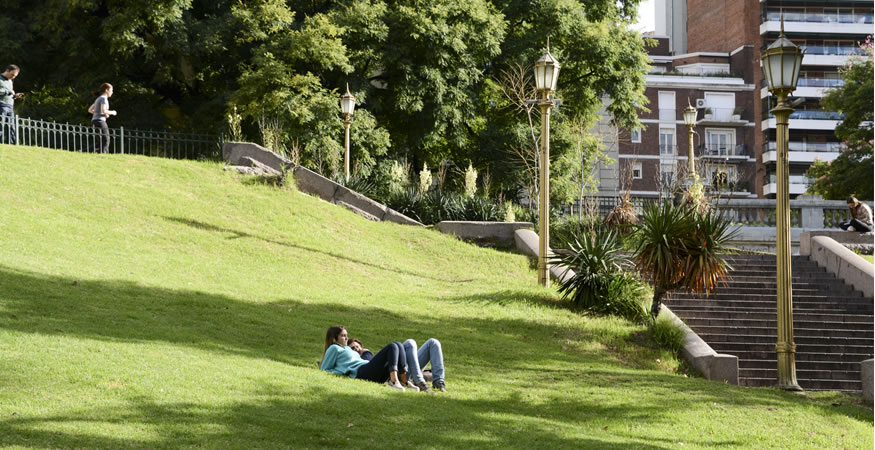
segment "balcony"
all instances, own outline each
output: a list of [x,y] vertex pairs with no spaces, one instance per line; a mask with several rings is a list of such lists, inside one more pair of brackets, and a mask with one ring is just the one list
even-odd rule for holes
[[702,118],[696,123],[700,125],[743,125],[747,124],[747,120],[742,118],[744,111],[739,108],[721,108],[705,107],[702,114]]
[[[807,191],[808,187],[812,182],[809,178],[803,175],[789,175],[789,194],[794,195],[803,194]],[[763,195],[773,195],[777,193],[777,176],[774,174],[769,174],[763,178]]]
[[[872,33],[873,15],[869,12],[865,13],[861,12],[848,14],[825,14],[821,12],[815,13],[784,11],[784,28],[787,33],[803,33],[834,34],[838,35],[857,34],[864,35]],[[768,11],[762,19],[760,30],[761,35],[780,32],[781,11]]]
[[[797,142],[791,141],[789,144],[789,152],[811,152],[834,153],[840,153],[844,148],[842,144],[837,142],[818,143],[814,142]],[[764,145],[764,151],[776,151],[776,142],[770,141],[768,144]]]
[[746,144],[731,145],[709,144],[699,145],[699,152],[701,157],[706,159],[736,161],[746,161],[749,155]]
[[[844,85],[845,81],[842,79],[811,78],[800,78],[798,80],[797,87],[819,87],[826,88],[839,87]],[[762,81],[762,86],[765,87],[767,86],[766,80],[764,78]]]
[[845,14],[834,14],[782,11],[768,10],[763,18],[763,22],[781,22],[782,13],[785,23],[799,22],[814,23],[825,23],[848,24],[856,23],[863,24],[873,24],[873,14],[869,13],[857,12]]
[[659,147],[659,154],[663,156],[676,156],[677,154],[677,145],[672,145],[660,144]]

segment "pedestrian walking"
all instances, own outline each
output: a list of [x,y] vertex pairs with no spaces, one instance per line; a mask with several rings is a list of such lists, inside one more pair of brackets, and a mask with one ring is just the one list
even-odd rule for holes
[[110,109],[109,104],[109,99],[113,94],[113,86],[108,83],[103,83],[96,94],[100,94],[88,110],[92,115],[92,123],[93,127],[98,129],[99,137],[98,146],[95,150],[101,153],[107,153],[109,148],[110,136],[109,129],[106,121],[108,117],[117,115],[116,111]]
[[20,69],[17,65],[11,64],[6,66],[2,74],[0,74],[0,142],[3,142],[3,131],[7,129],[6,138],[6,143],[14,145],[18,142],[15,131],[14,101],[24,95],[23,93],[15,93],[13,85],[13,80],[20,74]]

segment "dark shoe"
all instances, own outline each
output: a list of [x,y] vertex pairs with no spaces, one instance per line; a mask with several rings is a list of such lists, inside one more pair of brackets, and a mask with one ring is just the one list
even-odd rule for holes
[[445,384],[443,380],[436,380],[432,383],[434,390],[442,392],[446,392],[446,389]]
[[418,387],[420,392],[428,393],[432,394],[435,392],[424,382],[418,382],[420,383],[416,383],[416,387]]
[[426,382],[430,382],[433,381],[433,375],[431,371],[429,370],[425,370],[424,372],[423,370],[423,375]]

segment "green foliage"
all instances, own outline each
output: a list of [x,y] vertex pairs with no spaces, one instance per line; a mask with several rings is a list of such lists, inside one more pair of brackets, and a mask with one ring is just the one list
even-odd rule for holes
[[257,136],[259,117],[274,119],[282,126],[273,146],[295,151],[302,164],[330,176],[338,171],[343,149],[343,129],[338,106],[339,89],[348,82],[358,102],[350,133],[353,170],[367,176],[383,156],[408,161],[417,168],[428,162],[433,168],[443,160],[468,161],[482,174],[489,172],[498,191],[517,192],[524,175],[507,156],[507,149],[530,142],[527,120],[512,109],[496,84],[499,73],[515,65],[528,67],[541,56],[548,34],[563,68],[556,96],[564,101],[553,122],[553,198],[560,203],[579,196],[579,186],[593,184],[576,149],[581,139],[597,142],[575,131],[571,118],[583,118],[584,131],[592,125],[605,95],[612,100],[608,109],[617,123],[629,128],[637,122],[636,105],[644,105],[643,84],[648,62],[640,34],[629,28],[638,0],[549,1],[353,0],[339,3],[293,0],[217,1],[163,0],[16,2],[4,8],[0,29],[6,60],[22,66],[17,90],[32,93],[18,104],[19,115],[82,123],[89,121],[84,112],[100,82],[111,81],[117,90],[112,105],[120,112],[112,124],[140,128],[224,131],[227,113],[236,105],[242,118],[240,135]]
[[679,288],[695,292],[708,292],[727,276],[728,265],[722,256],[729,250],[729,242],[736,232],[730,229],[731,224],[722,216],[710,211],[700,212],[688,203],[675,204],[669,200],[647,205],[637,225],[633,238],[635,245],[634,261],[643,277],[652,283],[654,293],[650,314],[656,318],[660,308],[663,294]]
[[683,340],[685,336],[684,330],[665,316],[661,316],[654,321],[650,329],[650,333],[655,342],[663,348],[667,349],[678,355],[683,347]]
[[569,249],[575,242],[579,240],[581,235],[594,233],[599,227],[599,218],[596,216],[584,216],[580,217],[576,216],[564,216],[560,219],[555,221],[551,221],[550,228],[550,244],[551,248],[556,248]]

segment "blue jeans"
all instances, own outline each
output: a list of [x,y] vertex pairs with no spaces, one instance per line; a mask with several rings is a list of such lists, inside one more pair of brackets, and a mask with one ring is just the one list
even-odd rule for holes
[[404,357],[404,350],[400,343],[396,342],[392,342],[379,351],[368,363],[358,368],[356,378],[381,383],[386,382],[389,378],[389,373],[393,371],[406,372],[406,363]]
[[428,339],[417,351],[417,343],[412,339],[406,340],[403,344],[404,350],[406,355],[410,378],[416,383],[425,382],[422,370],[430,361],[434,381],[440,380],[444,380],[444,364],[441,343],[436,339]]
[[0,104],[0,142],[4,142],[2,138],[4,130],[8,130],[8,136],[6,143],[13,145],[16,145],[17,141],[15,131],[15,117],[13,107],[12,105],[4,104]]

